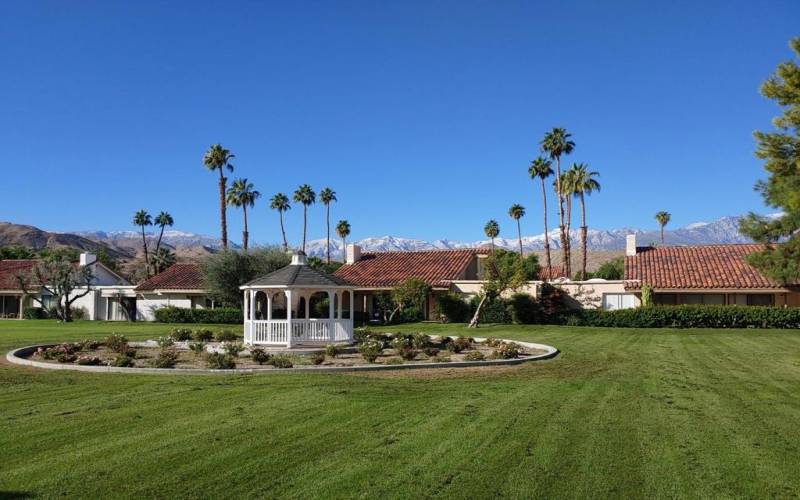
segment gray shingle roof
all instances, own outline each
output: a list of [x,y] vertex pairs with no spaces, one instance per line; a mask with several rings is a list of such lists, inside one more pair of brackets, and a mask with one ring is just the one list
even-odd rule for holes
[[317,288],[348,286],[352,286],[349,282],[337,276],[329,275],[321,271],[314,269],[307,265],[289,265],[245,284],[245,286],[284,286],[307,287],[319,287]]

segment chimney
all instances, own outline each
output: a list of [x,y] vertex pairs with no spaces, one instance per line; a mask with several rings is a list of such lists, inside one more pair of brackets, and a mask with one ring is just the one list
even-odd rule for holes
[[630,234],[626,236],[626,256],[634,256],[637,254],[637,250],[636,235],[634,234]]
[[291,265],[296,266],[302,266],[307,265],[307,257],[305,253],[301,251],[296,251],[298,252],[293,253],[291,259]]
[[95,254],[89,253],[80,253],[79,263],[81,267],[89,266],[95,264],[97,259]]
[[361,246],[353,244],[348,244],[346,250],[346,264],[353,264],[361,259]]

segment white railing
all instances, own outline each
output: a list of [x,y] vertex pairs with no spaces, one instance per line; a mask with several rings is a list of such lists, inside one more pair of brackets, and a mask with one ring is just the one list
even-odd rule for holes
[[282,319],[278,320],[245,320],[245,342],[254,345],[289,345],[288,332],[291,327],[292,339],[292,344],[311,343],[325,344],[340,342],[350,342],[353,338],[353,328],[351,319],[293,319],[291,320]]

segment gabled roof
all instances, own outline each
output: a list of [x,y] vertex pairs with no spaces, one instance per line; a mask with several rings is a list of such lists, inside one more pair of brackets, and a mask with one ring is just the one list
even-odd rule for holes
[[29,277],[34,267],[38,261],[34,259],[18,260],[10,259],[8,260],[0,260],[0,290],[17,290],[22,291],[17,276]]
[[459,249],[428,251],[364,253],[357,262],[340,267],[334,274],[359,287],[378,288],[393,287],[410,278],[419,278],[434,287],[447,287],[451,281],[460,279],[469,264],[480,254],[485,254],[485,251],[476,249]]
[[244,285],[245,286],[275,286],[298,287],[317,287],[321,288],[330,287],[352,286],[347,281],[337,276],[330,275],[306,265],[301,265],[291,264],[266,275],[258,278]]
[[626,289],[640,289],[645,283],[657,289],[784,289],[782,285],[764,276],[746,262],[747,255],[762,250],[764,246],[757,244],[732,244],[677,247],[651,247],[637,248],[637,255],[625,257],[624,276]]
[[136,292],[146,292],[158,290],[192,290],[203,291],[207,288],[204,276],[199,265],[190,263],[179,263],[171,266],[164,271],[150,278],[138,285],[135,289]]

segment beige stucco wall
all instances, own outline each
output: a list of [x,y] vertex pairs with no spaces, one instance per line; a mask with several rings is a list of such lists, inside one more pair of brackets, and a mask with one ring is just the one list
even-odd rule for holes
[[[551,283],[554,287],[559,288],[565,292],[568,296],[567,305],[574,308],[601,308],[603,303],[603,295],[608,294],[632,294],[625,290],[623,281],[586,281],[584,282],[575,282]],[[638,294],[634,296],[634,307],[642,305]]]
[[[464,280],[462,281],[455,281],[451,282],[450,291],[458,294],[467,300],[474,296],[480,294],[484,282],[475,280]],[[530,281],[523,287],[515,292],[508,292],[504,295],[510,296],[514,293],[528,293],[534,297],[538,297],[538,288],[541,282],[537,281]]]

